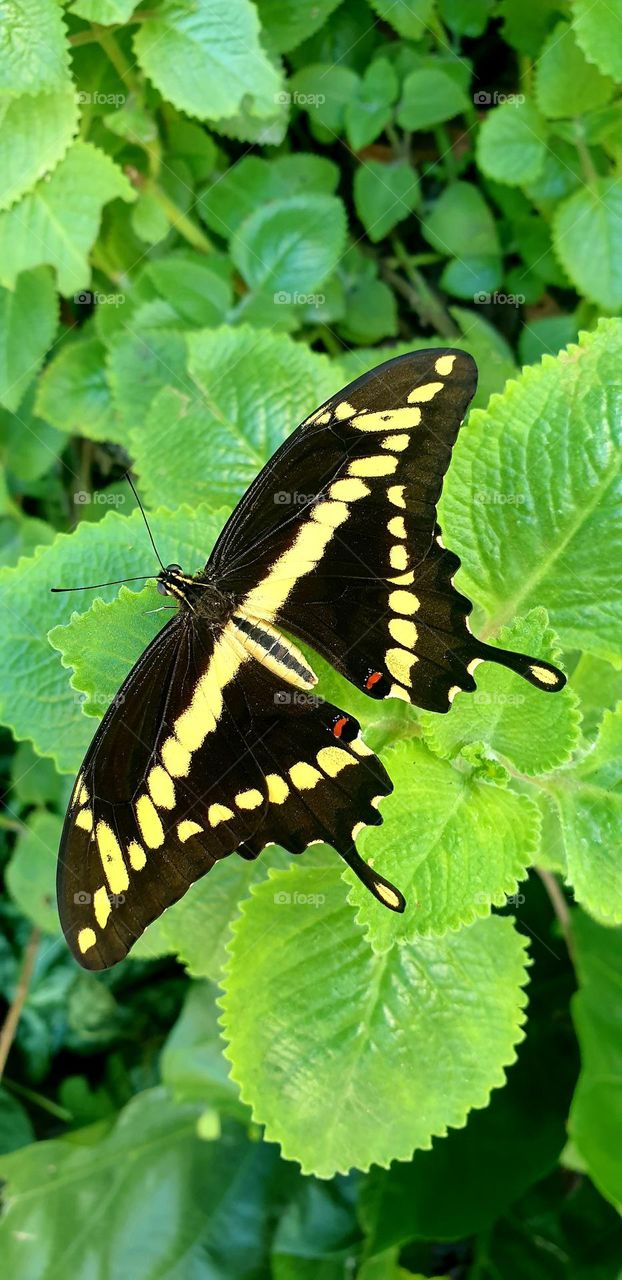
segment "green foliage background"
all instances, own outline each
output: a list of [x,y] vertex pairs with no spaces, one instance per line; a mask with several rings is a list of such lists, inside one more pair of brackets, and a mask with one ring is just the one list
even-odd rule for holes
[[[7,1012],[0,1038],[0,1176],[3,1180],[2,1253],[11,1279],[254,1280],[396,1280],[411,1275],[476,1280],[614,1280],[622,1269],[622,869],[619,854],[622,740],[620,501],[622,373],[622,10],[617,0],[207,0],[161,0],[143,9],[126,0],[0,0],[0,704],[2,781],[0,990]],[[549,701],[505,671],[481,668],[477,695],[459,698],[446,718],[367,700],[319,663],[323,692],[355,713],[396,783],[381,826],[361,836],[362,852],[407,893],[404,917],[383,912],[325,847],[296,860],[275,848],[254,865],[231,857],[152,926],[124,964],[100,976],[78,971],[58,933],[53,870],[68,790],[94,728],[131,664],[161,624],[154,585],[67,598],[48,589],[150,571],[154,559],[122,473],[132,464],[164,558],[198,569],[232,506],[284,436],[327,395],[390,354],[440,343],[470,350],[481,369],[477,402],[459,442],[441,504],[445,539],[462,557],[459,585],[474,599],[477,634],[563,663],[571,678],[564,693]]]

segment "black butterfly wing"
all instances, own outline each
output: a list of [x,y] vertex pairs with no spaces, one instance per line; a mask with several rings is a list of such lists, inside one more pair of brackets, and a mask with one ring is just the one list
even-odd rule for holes
[[136,664],[98,728],[75,785],[61,839],[57,886],[61,924],[72,952],[84,968],[103,969],[123,958],[145,928],[220,859],[235,851],[254,858],[267,843],[279,842],[296,854],[316,840],[334,845],[384,903],[402,910],[401,894],[359,860],[353,843],[352,824],[381,821],[372,801],[392,790],[386,771],[358,738],[358,724],[339,709],[283,685],[240,645],[240,634],[231,623],[215,634],[184,612],[166,626]]
[[457,689],[474,690],[473,667],[484,658],[504,663],[547,692],[563,686],[564,679],[550,664],[483,645],[471,634],[467,621],[472,605],[452,584],[460,560],[443,546],[436,520],[436,506],[455,440],[476,386],[476,366],[469,354],[453,349],[435,349],[398,357],[356,380],[310,416],[267,464],[226,525],[208,565],[224,590],[233,591],[250,617],[272,622],[309,643],[357,686],[377,698],[395,696],[434,711],[447,711]]

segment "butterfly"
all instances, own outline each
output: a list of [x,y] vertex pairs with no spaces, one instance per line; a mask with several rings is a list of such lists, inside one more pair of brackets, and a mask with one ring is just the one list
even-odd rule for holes
[[306,643],[371,699],[397,698],[434,712],[448,712],[456,692],[475,690],[474,668],[484,660],[502,664],[547,693],[562,689],[566,677],[547,661],[487,645],[470,632],[471,602],[452,585],[460,560],[442,544],[435,509],[457,434],[476,388],[477,372],[473,358],[459,350],[434,348],[391,359],[356,380],[313,412],[276,451],[232,512],[204,568],[192,576],[173,563],[157,574],[157,589],[176,603],[174,614],[137,661],[100,724],[76,780],[62,832],[57,879],[59,914],[69,948],[85,969],[104,969],[122,959],[149,923],[183,895],[191,884],[232,852],[250,860],[275,843],[296,855],[317,842],[331,845],[379,901],[393,911],[404,911],[404,895],[358,854],[355,841],[362,827],[381,823],[378,804],[393,788],[385,767],[362,739],[358,722],[348,711],[318,697],[313,666],[295,641]]

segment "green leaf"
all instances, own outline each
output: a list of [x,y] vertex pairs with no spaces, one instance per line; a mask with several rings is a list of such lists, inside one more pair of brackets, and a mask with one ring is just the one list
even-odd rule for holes
[[339,172],[333,162],[321,156],[300,152],[293,155],[285,155],[269,162],[255,155],[244,156],[237,164],[215,179],[212,185],[206,188],[199,203],[199,209],[209,229],[228,239],[257,207],[270,201],[310,192],[317,194],[332,194],[339,180]]
[[[276,200],[250,214],[238,228],[231,240],[231,258],[254,296],[260,295],[271,303],[295,303],[306,298],[334,269],[342,255],[345,239],[346,221],[343,203],[338,197],[312,194]],[[246,299],[241,303],[243,312]],[[280,294],[291,296],[280,298]]]
[[[215,506],[234,504],[255,476],[292,429],[339,387],[342,370],[289,338],[241,327],[235,330],[225,328],[188,335],[188,368],[196,387],[194,392],[163,390],[154,403],[149,420],[132,433],[131,447],[142,490],[150,504],[164,499],[174,505],[178,500],[193,503],[208,500]],[[180,450],[170,424],[183,418],[184,450]]]
[[559,17],[560,5],[559,0],[500,0],[500,8],[504,21],[502,30],[504,40],[522,54],[535,58],[539,56],[542,44],[547,34]]
[[576,315],[566,315],[546,316],[527,323],[522,328],[519,340],[519,353],[523,364],[537,363],[545,354],[555,355],[566,346],[577,341],[579,331]]
[[170,1034],[163,1049],[160,1063],[163,1082],[177,1103],[200,1103],[226,1112],[243,1121],[248,1121],[248,1110],[239,1102],[239,1091],[229,1077],[230,1068],[224,1057],[218,1021],[219,1013],[216,1002],[217,989],[209,982],[195,982],[190,985],[181,1015]]
[[606,710],[597,740],[571,771],[562,772],[549,782],[548,791],[554,802],[560,822],[568,876],[578,901],[604,925],[622,924],[622,870],[616,836],[622,816],[622,704],[613,712]]
[[[554,358],[545,356],[541,365],[526,368],[516,382],[509,382],[502,397],[493,397],[487,412],[474,411],[461,435],[445,485],[441,517],[447,545],[459,548],[462,561],[459,585],[487,611],[490,631],[538,605],[545,605],[562,644],[617,661],[622,610],[622,583],[616,570],[622,525],[618,517],[620,470],[619,421],[611,391],[618,383],[622,350],[622,323],[618,320],[601,321],[595,333],[581,334],[579,344]],[[474,504],[475,493],[507,494],[509,484],[517,501]],[[604,611],[597,601],[608,601]]]
[[265,118],[274,110],[275,97],[280,88],[280,77],[261,47],[259,39],[259,20],[255,6],[248,0],[198,0],[190,7],[179,0],[164,0],[155,13],[142,22],[134,39],[136,59],[164,98],[189,115],[205,120],[233,116],[250,96],[253,115]]
[[232,290],[230,282],[206,263],[178,255],[172,255],[150,263],[148,271],[160,295],[173,306],[183,324],[199,327],[217,325],[223,321],[232,301]]
[[70,11],[91,22],[107,25],[121,24],[127,22],[136,7],[134,0],[75,0],[70,6]]
[[[66,445],[66,437],[36,415],[33,407],[37,385],[36,381],[30,385],[16,413],[0,410],[0,453],[12,483],[17,489],[27,488],[49,471]],[[23,521],[29,519],[21,514],[19,518]]]
[[[398,319],[395,295],[384,281],[373,279],[361,279],[350,283],[345,295],[345,314],[336,326],[340,335],[348,342],[359,343],[373,343],[398,334]],[[376,351],[369,367],[376,365],[379,361]]]
[[573,26],[577,41],[589,63],[595,64],[603,75],[611,76],[617,81],[622,80],[622,46],[620,40],[620,30],[622,22],[622,0],[573,0]]
[[587,61],[577,44],[575,27],[561,21],[552,31],[544,45],[536,65],[535,93],[538,106],[543,115],[553,119],[577,116],[600,107],[612,98],[615,86],[610,78],[601,75],[597,68]]
[[[543,697],[540,692],[508,671],[489,663],[477,670],[477,692],[458,696],[449,715],[442,717],[425,712],[421,718],[426,742],[439,756],[450,757],[456,755],[469,743],[482,742],[497,755],[510,762],[518,772],[530,776],[546,773],[568,762],[579,739],[578,698],[568,686],[553,698]],[[516,619],[512,625],[504,628],[493,642],[501,647],[534,654],[555,663],[560,662],[560,653],[544,609],[533,609],[527,617]],[[475,500],[483,503],[513,496],[485,493],[475,494]]]
[[[0,571],[0,588],[12,602],[0,638],[0,718],[11,727],[17,740],[31,740],[40,754],[56,758],[60,772],[75,772],[93,733],[93,723],[82,714],[81,704],[56,653],[47,642],[47,630],[68,620],[73,601],[50,592],[51,585],[79,585],[93,580],[94,566],[102,579],[118,578],[136,571],[138,555],[141,568],[148,570],[153,561],[140,513],[136,510],[128,519],[112,511],[97,524],[82,523],[73,535],[58,534],[53,544],[41,547],[32,557],[22,560],[16,568]],[[169,560],[187,564],[205,560],[210,549],[210,513],[185,510],[175,513],[152,513],[151,520],[155,538]],[[124,643],[117,642],[118,653],[126,652],[126,672],[139,653],[130,649],[128,636]],[[103,588],[100,595],[113,599],[117,588]],[[152,636],[159,628],[160,616],[153,624]],[[112,652],[107,657],[114,663]]]
[[[175,1105],[162,1088],[145,1090],[129,1102],[111,1127],[101,1123],[63,1138],[37,1143],[2,1157],[1,1170],[7,1197],[0,1235],[7,1272],[16,1280],[58,1271],[59,1260],[69,1256],[75,1276],[90,1273],[98,1279],[127,1274],[128,1252],[140,1259],[131,1271],[142,1280],[175,1275],[249,1275],[265,1258],[265,1222],[280,1167],[274,1149],[247,1141],[234,1126],[222,1142],[204,1141],[196,1134],[200,1110],[195,1104]],[[245,1205],[244,1230],[240,1230],[239,1196]]]
[[60,929],[56,904],[56,866],[63,820],[57,815],[40,808],[29,815],[24,832],[20,834],[6,872],[7,888],[13,900],[25,916],[47,934],[56,935]]
[[518,100],[501,104],[488,113],[479,132],[476,149],[478,165],[485,175],[499,182],[514,186],[535,182],[543,171],[547,150],[547,125],[531,102]]
[[257,0],[257,6],[264,36],[269,47],[280,53],[288,53],[319,30],[337,7],[341,4],[343,0],[315,0],[312,6],[299,5],[298,0]]
[[484,255],[477,257],[466,257],[462,259],[451,259],[446,263],[441,276],[441,287],[448,293],[465,300],[474,301],[479,304],[490,302],[492,292],[497,289],[502,280],[502,259],[498,257]]
[[445,188],[422,223],[422,232],[428,242],[441,253],[460,259],[499,254],[499,244],[496,226],[491,211],[478,188],[469,182],[456,181]]
[[399,87],[398,77],[391,63],[385,58],[377,58],[366,70],[357,95],[346,107],[345,116],[346,135],[351,146],[356,152],[374,141],[392,118],[392,105],[397,98]]
[[26,93],[17,98],[6,96],[0,102],[0,166],[3,176],[0,197],[0,210],[7,209],[45,175],[52,171],[66,152],[77,129],[78,111],[75,92],[71,82],[48,93],[40,93],[36,96]]
[[111,341],[108,365],[108,376],[117,418],[126,433],[134,428],[141,428],[144,434],[145,419],[152,402],[163,387],[188,388],[189,382],[186,367],[187,353],[184,335],[174,328],[152,328],[134,318],[127,330],[123,329]]
[[440,0],[440,13],[443,21],[455,34],[476,37],[482,35],[486,28],[491,11],[494,6],[494,0]]
[[581,1051],[582,1069],[570,1113],[570,1132],[596,1186],[619,1210],[622,1203],[622,1177],[619,1154],[622,1137],[622,1024],[619,993],[622,980],[622,929],[606,930],[579,911],[573,911],[571,919],[579,990],[573,1001],[573,1017]]
[[291,103],[308,112],[312,133],[322,141],[331,142],[343,132],[346,108],[358,91],[360,81],[356,73],[347,66],[318,64],[303,67],[289,81]]
[[407,40],[420,40],[432,23],[434,5],[432,0],[370,0],[371,7],[378,15],[382,19],[391,24],[401,37]]
[[13,412],[17,409],[27,388],[36,374],[48,347],[52,345],[58,322],[58,313],[55,289],[49,271],[43,268],[19,275],[14,291],[0,287],[0,403]]
[[93,440],[126,442],[126,434],[116,419],[105,363],[106,351],[99,339],[92,336],[85,336],[65,344],[56,357],[51,360],[39,381],[36,400],[36,411],[41,417],[61,431],[82,436]]
[[583,733],[588,738],[594,737],[601,723],[605,710],[614,710],[618,702],[622,702],[622,669],[617,669],[607,662],[588,654],[582,654],[572,673],[572,686],[580,701]]
[[402,97],[397,110],[397,122],[404,130],[421,131],[427,130],[464,112],[469,105],[466,96],[453,76],[438,68],[429,67],[412,71],[404,80]]
[[14,1151],[35,1141],[34,1131],[27,1112],[6,1089],[2,1088],[0,1092],[0,1155]]
[[371,241],[375,243],[385,238],[395,225],[407,217],[420,203],[419,177],[410,165],[400,161],[388,164],[369,160],[357,168],[354,177],[354,199],[356,211]]
[[43,0],[3,0],[3,20],[0,26],[0,92],[8,94],[37,93],[59,87],[67,80],[69,59],[65,27],[60,8]]
[[28,806],[50,805],[57,809],[63,810],[69,798],[68,780],[58,774],[51,760],[37,756],[28,742],[18,744],[12,761],[11,776],[12,799],[17,801],[19,805]]
[[[328,1177],[337,1172],[410,1157],[414,1148],[429,1147],[432,1136],[464,1125],[469,1109],[486,1105],[491,1089],[504,1081],[503,1068],[513,1060],[522,1021],[525,944],[506,919],[492,918],[439,940],[419,940],[416,951],[400,945],[381,957],[370,951],[345,904],[337,872],[301,866],[270,876],[245,903],[235,927],[223,1001],[226,1054],[233,1064],[232,1076],[268,1138],[279,1142],[285,1155],[299,1161],[304,1171]],[[248,999],[249,961],[252,954],[253,1000]]]
[[106,155],[88,143],[76,142],[48,179],[40,180],[33,190],[11,209],[0,214],[0,283],[12,288],[20,271],[46,263],[57,270],[59,288],[62,293],[70,294],[88,285],[90,274],[88,254],[97,236],[102,206],[117,197],[129,201],[134,199],[134,193],[126,177]]
[[554,245],[559,258],[572,281],[581,293],[606,311],[617,311],[622,305],[622,183],[602,178],[596,180],[593,187],[583,187],[560,204],[554,218]]
[[414,941],[424,936],[445,934],[488,914],[492,905],[502,906],[515,892],[538,848],[539,822],[535,805],[527,797],[489,784],[433,755],[421,741],[401,742],[382,757],[396,789],[382,804],[383,826],[367,830],[360,836],[360,848],[366,860],[399,886],[408,902],[403,916],[388,912],[366,891],[348,870],[344,875],[351,887],[348,901],[358,908],[357,922],[364,926],[373,949],[383,953],[398,940]]
[[2,549],[0,555],[0,564],[4,567],[14,567],[21,556],[29,556],[40,546],[50,543],[56,534],[52,526],[39,519],[13,513],[4,517],[0,517],[0,545]]

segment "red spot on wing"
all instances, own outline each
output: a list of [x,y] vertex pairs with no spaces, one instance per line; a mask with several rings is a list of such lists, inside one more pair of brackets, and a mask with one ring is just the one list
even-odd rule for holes
[[371,689],[378,681],[382,679],[382,673],[377,671],[371,673],[367,678],[365,682],[365,689]]
[[344,728],[349,723],[349,718],[345,716],[338,718],[333,727],[333,734],[336,738],[340,738]]

